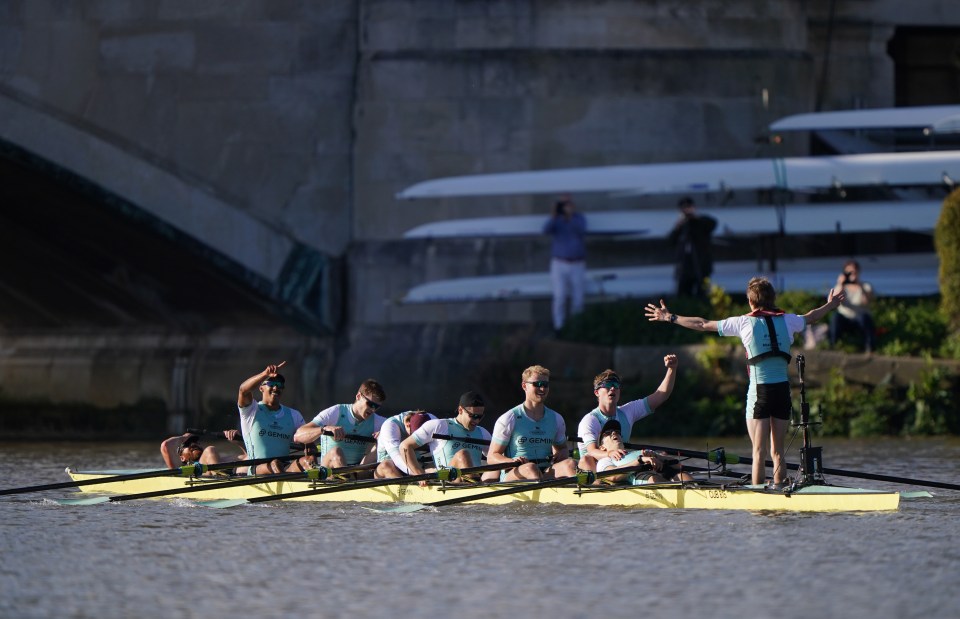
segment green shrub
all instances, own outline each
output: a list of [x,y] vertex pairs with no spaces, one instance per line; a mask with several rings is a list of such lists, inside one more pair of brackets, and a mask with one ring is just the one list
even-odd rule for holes
[[939,281],[941,296],[941,312],[953,332],[960,330],[960,189],[956,189],[944,200],[934,233],[934,241],[940,262]]
[[958,402],[956,396],[957,380],[942,368],[928,367],[917,380],[912,382],[907,390],[907,399],[913,406],[912,415],[908,417],[904,426],[904,433],[911,435],[936,435],[958,430]]

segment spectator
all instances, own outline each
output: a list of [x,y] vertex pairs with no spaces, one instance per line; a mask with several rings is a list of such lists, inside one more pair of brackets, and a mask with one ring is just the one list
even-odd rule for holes
[[835,293],[844,292],[845,299],[831,316],[829,334],[829,340],[832,347],[848,332],[858,332],[862,335],[864,352],[871,353],[875,348],[875,329],[870,309],[870,305],[874,298],[874,292],[871,284],[860,279],[860,266],[856,260],[849,260],[845,263],[842,273],[838,275],[837,282],[833,289]]
[[580,313],[583,309],[586,249],[585,245],[586,219],[582,214],[576,212],[574,202],[567,196],[563,196],[555,204],[552,217],[544,224],[543,232],[552,236],[552,247],[550,272],[553,294],[552,314],[554,331],[558,334],[566,322],[566,298],[570,296],[570,315]]
[[682,296],[689,296],[707,300],[705,280],[711,276],[713,269],[713,262],[711,246],[711,236],[718,222],[712,217],[698,214],[693,199],[685,196],[677,203],[682,215],[668,236],[676,251],[676,260],[675,277],[677,284],[677,295]]

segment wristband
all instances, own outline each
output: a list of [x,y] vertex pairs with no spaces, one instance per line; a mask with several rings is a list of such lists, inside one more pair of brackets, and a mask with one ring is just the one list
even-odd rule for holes
[[675,324],[677,321],[677,314],[673,313],[674,314],[671,314],[669,321]]

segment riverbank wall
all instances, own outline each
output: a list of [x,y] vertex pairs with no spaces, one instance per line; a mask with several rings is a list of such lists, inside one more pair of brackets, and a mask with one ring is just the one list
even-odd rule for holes
[[[308,420],[318,411],[334,403],[352,401],[360,381],[372,377],[383,383],[388,395],[385,415],[420,407],[442,416],[453,415],[460,392],[476,388],[488,400],[488,426],[498,414],[519,403],[521,370],[536,363],[552,370],[550,405],[574,421],[596,404],[591,387],[593,376],[607,368],[616,368],[627,384],[655,387],[663,377],[663,355],[677,353],[681,372],[698,367],[697,355],[705,346],[595,346],[550,338],[535,328],[461,325],[418,325],[364,329],[353,334],[348,345],[333,338],[311,337],[290,329],[222,330],[200,336],[159,332],[22,334],[0,336],[0,435],[1,439],[153,438],[194,426],[217,430],[237,426],[236,401],[239,384],[271,363],[287,362],[283,370],[288,382],[283,402],[300,410]],[[853,383],[905,385],[918,378],[930,362],[960,375],[960,362],[808,350],[805,354],[807,386],[819,387],[836,367]],[[733,379],[743,379],[746,369],[740,350],[732,346],[723,364]]]

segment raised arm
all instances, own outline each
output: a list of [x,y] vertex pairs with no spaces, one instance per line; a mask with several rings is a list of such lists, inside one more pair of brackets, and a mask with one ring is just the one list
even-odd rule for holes
[[656,409],[666,401],[670,396],[674,388],[676,376],[676,369],[678,366],[678,360],[676,354],[669,354],[664,357],[664,364],[667,369],[664,378],[656,391],[647,397],[647,402],[650,409]]
[[808,312],[802,316],[806,324],[814,323],[824,316],[829,312],[838,307],[845,298],[844,292],[841,289],[838,293],[836,289],[831,289],[828,294],[827,301],[825,304]]
[[162,442],[160,450],[163,459],[167,467],[171,469],[178,468],[180,465],[179,457],[177,451],[185,436],[174,436],[168,438]]
[[718,322],[713,320],[709,320],[699,317],[686,317],[670,312],[661,298],[659,307],[651,303],[646,306],[645,311],[645,315],[649,321],[658,321],[669,322],[695,331],[712,332],[716,333],[718,329]]
[[247,379],[240,385],[237,402],[239,407],[243,408],[250,405],[253,400],[253,391],[267,378],[272,375],[276,375],[279,369],[285,365],[285,361],[275,365],[269,365],[261,372]]

